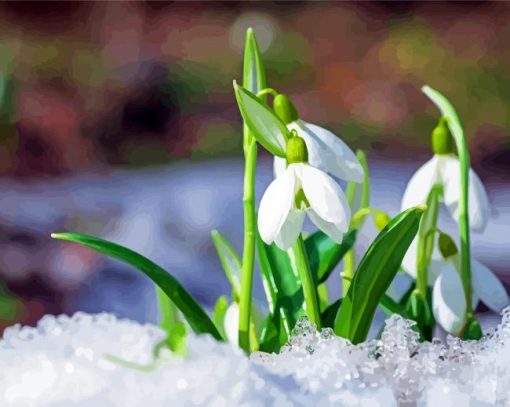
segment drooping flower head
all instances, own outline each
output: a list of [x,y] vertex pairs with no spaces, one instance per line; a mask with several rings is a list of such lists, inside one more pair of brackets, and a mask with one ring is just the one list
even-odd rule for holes
[[295,242],[301,232],[306,213],[314,224],[336,242],[340,243],[349,226],[350,216],[350,209],[346,198],[340,186],[327,174],[309,163],[309,151],[305,140],[294,131],[286,146],[286,167],[273,181],[266,190],[262,198],[259,209],[258,224],[260,236],[265,243],[270,244],[274,242],[283,250],[290,248]]
[[[286,95],[282,94],[278,94],[275,98],[273,104],[274,111],[277,115],[285,124],[289,130],[293,131],[305,141],[308,152],[308,161],[310,165],[334,176],[347,181],[351,181],[359,183],[363,181],[363,169],[356,156],[352,150],[339,138],[334,134],[328,130],[300,119],[297,111],[294,105]],[[275,157],[274,164],[275,174],[279,175],[285,170],[287,162],[284,158]]]
[[[457,334],[464,327],[467,307],[462,283],[459,272],[460,264],[459,255],[456,245],[448,235],[441,233],[435,240],[428,272],[428,285],[432,287],[432,309],[434,317],[441,327],[451,334]],[[499,312],[510,303],[506,290],[496,275],[487,267],[475,259],[471,259],[472,270],[473,310],[481,300],[488,308],[495,312]],[[411,245],[402,263],[402,268],[413,278],[417,278],[416,264],[417,254],[417,244],[416,239]]]
[[[443,189],[442,199],[452,217],[458,221],[459,215],[459,202],[461,190],[460,185],[460,163],[453,150],[453,139],[443,118],[432,134],[432,145],[434,156],[417,170],[408,183],[402,201],[401,209],[404,210],[417,205],[425,204],[433,185],[438,183],[442,185]],[[474,171],[469,169],[469,223],[472,230],[480,233],[485,229],[489,216],[489,204],[485,189],[480,179]]]

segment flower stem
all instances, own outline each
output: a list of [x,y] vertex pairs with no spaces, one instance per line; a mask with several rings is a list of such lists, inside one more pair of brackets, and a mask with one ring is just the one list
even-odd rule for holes
[[470,163],[469,153],[466,141],[464,137],[460,138],[455,138],[460,165],[460,186],[461,190],[459,202],[459,228],[460,244],[461,270],[460,274],[464,289],[466,300],[466,314],[468,320],[473,314],[472,300],[471,267],[470,240],[468,205],[469,182],[468,182]]
[[[244,185],[243,201],[244,215],[244,242],[242,268],[240,300],[239,341],[240,347],[246,352],[250,352],[250,315],[252,299],[252,294],[256,230],[255,199],[255,177],[257,154],[257,146],[254,138],[252,137],[247,141],[245,136],[245,162]],[[246,128],[244,132],[249,132]]]
[[342,296],[345,297],[348,291],[355,272],[355,253],[354,249],[350,249],[345,255],[343,259],[344,265],[343,270],[341,274],[342,280]]
[[435,234],[437,222],[439,205],[439,199],[442,192],[442,186],[439,184],[435,184],[432,188],[427,199],[427,208],[422,218],[418,232],[417,253],[417,262],[416,266],[417,274],[416,288],[419,292],[424,300],[427,298],[428,282],[428,270],[435,241]]
[[[362,185],[352,182],[348,182],[346,194],[351,209],[351,213],[358,213],[365,209],[367,210],[366,214],[370,213],[369,207],[370,203],[370,181],[368,165],[365,153],[361,150],[357,150],[356,156],[363,168],[364,177]],[[342,294],[345,298],[356,270],[356,260],[355,249],[351,248],[345,255],[343,259],[344,263],[344,268],[341,273],[342,281]],[[360,229],[363,225],[366,215],[364,215],[358,220],[354,215],[350,223],[350,229]],[[359,195],[359,208],[357,201],[357,195]]]
[[272,95],[274,97],[278,95],[278,92],[272,88],[265,88],[263,89],[257,93],[257,97],[262,98],[268,95]]
[[318,296],[314,280],[310,268],[308,259],[305,248],[304,241],[300,235],[296,242],[288,252],[291,262],[297,273],[301,281],[306,307],[306,311],[309,321],[315,324],[318,330],[322,326],[321,322],[320,311]]
[[[244,122],[243,131],[243,146],[245,162],[243,196],[244,222],[244,240],[240,297],[239,306],[239,345],[246,353],[250,353],[250,334],[254,264],[256,236],[255,182],[257,154],[257,145],[254,137]],[[255,94],[266,88],[266,77],[258,45],[253,30],[249,27],[246,36],[243,65],[243,86]],[[265,101],[265,96],[261,96],[261,100]]]

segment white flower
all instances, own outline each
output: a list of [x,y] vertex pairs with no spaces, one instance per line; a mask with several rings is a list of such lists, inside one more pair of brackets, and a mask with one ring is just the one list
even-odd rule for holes
[[[295,130],[298,136],[302,137],[306,144],[308,151],[308,157],[310,165],[339,178],[348,181],[352,181],[360,183],[363,181],[363,169],[356,156],[353,152],[343,141],[330,131],[313,124],[298,119],[287,124],[288,130]],[[276,176],[280,175],[286,168],[286,160],[283,158],[275,157],[274,164],[274,171]]]
[[237,303],[233,302],[233,303],[229,305],[225,314],[223,323],[226,336],[228,340],[234,347],[238,347],[239,313],[239,307]]
[[305,163],[292,163],[269,185],[263,196],[260,204],[258,218],[258,226],[261,238],[267,244],[274,242],[283,250],[290,248],[294,243],[300,234],[306,212],[314,224],[336,242],[340,243],[349,226],[350,216],[350,209],[346,197],[338,184],[324,172]]
[[[432,187],[436,183],[441,183],[443,186],[443,200],[453,218],[458,221],[459,213],[460,181],[460,164],[458,158],[452,154],[444,155],[436,154],[427,162],[417,170],[410,180],[405,191],[402,202],[402,210],[418,205],[425,204]],[[479,178],[471,168],[469,171],[469,195],[468,199],[469,205],[469,220],[470,228],[475,231],[481,232],[485,229],[489,216],[489,206],[486,192]]]
[[[428,271],[428,285],[433,286],[432,303],[433,313],[436,320],[448,333],[456,334],[463,328],[465,321],[466,305],[465,296],[459,272],[459,260],[457,255],[444,259],[439,250],[436,241]],[[479,299],[494,312],[499,312],[510,303],[508,295],[503,285],[492,271],[476,260],[471,260],[472,270],[473,310],[477,306]],[[402,267],[409,275],[416,279],[416,266],[417,246],[416,239],[411,245],[403,260]]]

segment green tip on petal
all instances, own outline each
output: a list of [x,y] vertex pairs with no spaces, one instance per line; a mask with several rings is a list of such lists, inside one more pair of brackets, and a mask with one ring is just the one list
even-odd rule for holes
[[294,136],[287,141],[286,150],[286,156],[288,164],[308,162],[308,151],[304,139],[298,136]]
[[437,125],[434,129],[432,133],[431,140],[432,147],[434,154],[441,155],[445,155],[450,154],[454,152],[454,141],[447,124],[447,119],[444,117],[442,117]]
[[286,125],[295,121],[299,119],[299,116],[296,109],[294,105],[291,101],[286,95],[282,94],[278,94],[274,99],[273,104],[273,108],[276,114]]
[[444,233],[440,233],[439,235],[438,242],[439,248],[442,255],[445,259],[446,259],[454,255],[458,254],[458,249],[454,241],[449,235]]

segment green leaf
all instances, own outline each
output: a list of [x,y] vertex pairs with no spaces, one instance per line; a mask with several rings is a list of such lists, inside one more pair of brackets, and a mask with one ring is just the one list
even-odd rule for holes
[[330,327],[328,328],[332,328],[334,327],[335,319],[341,306],[343,298],[340,298],[334,302],[327,307],[322,313],[321,315],[321,319],[323,323],[323,328]]
[[269,245],[265,244],[258,235],[257,241],[258,247],[259,261],[262,279],[269,307],[271,314],[280,316],[281,320],[277,327],[283,329],[286,337],[289,337],[292,329],[297,319],[304,314],[303,303],[304,305],[304,297],[299,278],[294,272],[287,253],[278,248],[275,244]]
[[213,321],[216,327],[222,336],[222,337],[226,339],[226,335],[224,327],[224,319],[229,305],[228,300],[226,296],[220,296],[217,300],[213,312]]
[[406,311],[404,307],[394,300],[389,296],[385,294],[384,294],[381,299],[380,304],[383,309],[386,313],[388,315],[397,314],[402,316],[405,318],[409,318],[409,316]]
[[260,338],[260,344],[259,349],[260,351],[269,353],[276,352],[280,351],[281,345],[279,335],[279,329],[276,328],[280,325],[279,318],[279,313],[275,314],[277,315],[269,314],[263,322]]
[[150,260],[139,254],[129,249],[111,242],[95,237],[83,234],[67,233],[52,233],[53,238],[82,244],[98,252],[117,259],[135,267],[149,277],[173,302],[181,312],[195,333],[199,334],[208,333],[218,340],[223,340],[213,322],[204,310],[187,290],[170,274],[162,268]]
[[309,261],[311,271],[316,279],[316,284],[320,284],[326,281],[347,252],[352,248],[356,240],[357,230],[350,230],[344,237],[342,243],[338,244],[321,231],[318,231],[309,236],[305,241],[305,246]]
[[246,35],[243,64],[243,87],[253,93],[256,94],[266,87],[266,75],[256,38],[252,28],[248,28]]
[[354,343],[359,343],[365,340],[369,330],[377,306],[383,297],[399,269],[403,258],[418,230],[419,222],[425,207],[416,207],[404,211],[396,217],[380,232],[363,257],[351,283],[349,290],[343,300],[342,306],[337,316],[334,327],[336,333]]
[[234,80],[234,89],[239,109],[246,124],[258,142],[271,153],[276,156],[285,157],[286,145],[286,141],[289,137],[289,131],[285,125],[268,106],[263,103],[257,96],[240,86]]
[[215,247],[224,271],[232,287],[234,300],[237,302],[240,297],[241,289],[241,283],[242,265],[239,257],[228,241],[217,231],[213,230],[211,233],[211,237]]
[[162,290],[157,286],[156,288],[160,313],[160,326],[167,333],[167,337],[164,341],[175,354],[180,355],[185,355],[186,351],[186,344],[187,332],[186,325],[180,320],[178,310],[176,306]]

